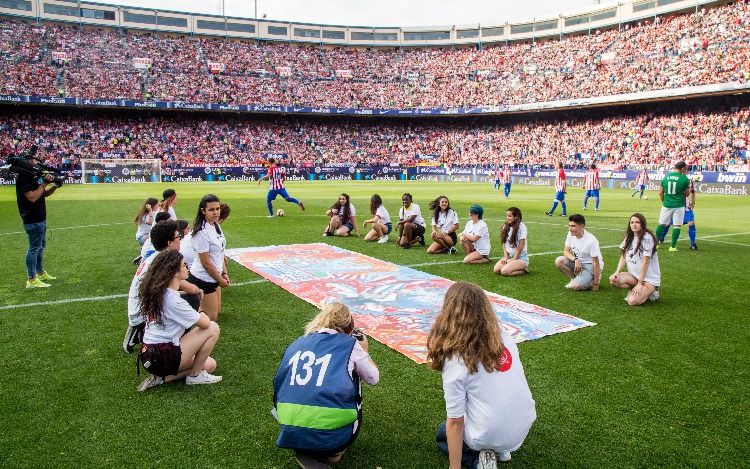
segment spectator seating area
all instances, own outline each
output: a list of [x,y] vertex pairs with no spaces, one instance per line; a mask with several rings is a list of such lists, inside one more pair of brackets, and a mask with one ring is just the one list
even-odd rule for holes
[[[113,29],[93,29],[77,25],[39,24],[13,19],[0,19],[0,94],[11,94],[214,103],[379,108],[449,108],[521,104],[730,82],[746,82],[750,77],[750,12],[743,2],[680,16],[664,17],[612,30],[558,40],[494,47],[483,49],[333,50],[307,45],[244,42],[213,38],[126,33]],[[132,66],[133,58],[147,58],[153,61],[152,67],[141,71]],[[220,74],[210,74],[208,62],[222,62],[227,68]],[[62,64],[52,60],[53,52],[67,52],[69,59]],[[287,67],[290,75],[279,73],[279,67]]]
[[642,114],[614,110],[583,113],[557,114],[533,118],[518,118],[513,121],[485,118],[434,120],[333,119],[279,116],[272,117],[201,113],[72,111],[19,108],[0,117],[0,155],[4,159],[34,142],[44,148],[49,165],[68,167],[77,166],[79,158],[95,158],[105,152],[122,154],[124,158],[162,158],[165,166],[200,164],[244,165],[264,162],[264,153],[289,154],[288,165],[307,165],[333,163],[355,163],[369,165],[398,163],[405,165],[427,162],[451,165],[493,165],[501,163],[514,165],[551,166],[562,159],[570,167],[580,166],[590,158],[613,167],[630,168],[667,166],[682,158],[693,167],[719,171],[727,164],[738,163],[737,150],[744,150],[750,137],[750,108],[747,97],[724,97],[721,104],[701,103],[699,112],[689,103],[679,106],[669,103]]

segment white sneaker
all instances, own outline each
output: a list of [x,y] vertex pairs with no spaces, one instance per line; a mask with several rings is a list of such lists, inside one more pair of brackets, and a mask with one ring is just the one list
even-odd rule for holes
[[573,280],[570,280],[568,284],[565,285],[566,290],[567,289],[571,289],[573,284]]
[[222,377],[209,374],[207,371],[203,370],[195,377],[187,375],[185,379],[187,385],[204,384],[212,384],[220,382],[222,379]]
[[382,244],[387,242],[388,240],[388,235],[387,235],[380,238],[379,239],[377,243]]
[[489,449],[484,449],[480,451],[477,462],[477,469],[497,469],[497,462],[496,455],[494,451]]
[[268,218],[274,218],[274,215],[267,215],[269,216],[265,216]]
[[653,302],[657,301],[659,298],[659,291],[657,290],[650,295],[649,295],[648,299]]
[[498,452],[496,453],[497,457],[498,462],[507,462],[511,460],[511,454],[508,450],[503,452]]
[[137,391],[142,392],[146,390],[160,385],[164,383],[164,381],[162,377],[151,374],[141,382],[137,388]]

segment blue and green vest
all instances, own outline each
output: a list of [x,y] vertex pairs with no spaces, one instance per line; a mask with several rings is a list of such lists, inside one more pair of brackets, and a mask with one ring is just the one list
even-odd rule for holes
[[356,340],[347,334],[312,333],[299,338],[286,349],[274,380],[274,404],[281,430],[276,443],[278,447],[318,451],[329,451],[343,446],[351,439],[357,428],[361,402],[361,390],[359,376],[350,377],[347,367]]

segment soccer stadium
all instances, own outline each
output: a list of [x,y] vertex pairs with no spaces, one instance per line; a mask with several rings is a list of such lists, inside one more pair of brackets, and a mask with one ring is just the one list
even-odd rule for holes
[[485,23],[485,12],[475,12],[482,24],[427,27],[341,25],[178,11],[70,0],[0,0],[0,261],[10,269],[0,281],[0,341],[4,357],[0,467],[94,467],[169,466],[274,468],[745,467],[750,453],[747,431],[750,338],[746,308],[750,237],[747,148],[750,137],[750,6],[745,1],[659,0],[595,3],[580,11]]

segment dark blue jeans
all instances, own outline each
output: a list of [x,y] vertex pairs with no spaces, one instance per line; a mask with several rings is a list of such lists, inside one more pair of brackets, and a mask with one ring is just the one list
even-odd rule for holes
[[37,273],[43,273],[44,269],[43,265],[44,251],[46,244],[46,221],[35,223],[23,225],[29,240],[29,245],[25,259],[27,271],[27,277],[31,279],[36,277]]
[[[474,450],[467,446],[464,441],[462,452],[462,466],[474,469],[477,463],[479,452]],[[436,441],[439,449],[447,455],[449,454],[448,447],[446,427],[447,425],[447,421],[443,421],[437,430]]]

